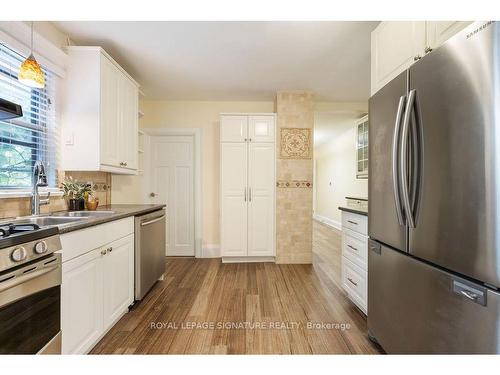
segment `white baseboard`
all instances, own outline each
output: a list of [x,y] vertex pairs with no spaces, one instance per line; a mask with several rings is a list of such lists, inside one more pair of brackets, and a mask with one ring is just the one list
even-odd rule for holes
[[275,262],[275,257],[273,256],[248,256],[238,257],[234,256],[236,257],[222,257],[222,263],[253,263],[260,262],[258,263],[265,262]]
[[203,246],[202,247],[202,253],[201,258],[220,258],[220,245],[218,244],[208,244]]
[[333,228],[341,231],[342,229],[342,227],[341,222],[339,222],[318,214],[313,214],[313,219],[324,224]]

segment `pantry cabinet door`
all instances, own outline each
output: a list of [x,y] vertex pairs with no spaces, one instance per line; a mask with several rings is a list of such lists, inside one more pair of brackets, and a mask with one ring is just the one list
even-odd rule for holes
[[132,234],[103,247],[106,253],[103,258],[103,288],[104,292],[103,311],[103,325],[105,330],[112,326],[133,302],[134,292],[134,236]]
[[372,95],[398,75],[412,65],[414,61],[424,54],[426,37],[426,32],[425,21],[385,21],[380,23],[378,27],[371,33],[371,93]]
[[62,349],[62,354],[85,354],[91,349],[102,333],[103,327],[102,310],[103,306],[102,257],[99,248],[62,264],[61,307]]
[[248,121],[249,125],[249,138],[250,142],[275,142],[275,117],[267,115],[262,115],[260,116],[250,116]]
[[433,49],[437,48],[450,38],[463,29],[471,23],[470,21],[427,21],[426,24],[427,46]]
[[221,142],[246,142],[248,135],[248,116],[242,115],[222,115],[220,122],[220,138]]
[[249,176],[248,187],[249,191],[248,196],[248,256],[274,256],[274,241],[275,237],[274,233],[275,201],[275,149],[274,144],[268,143],[252,143],[249,144]]
[[108,60],[105,56],[101,56],[101,87],[100,110],[100,163],[109,166],[120,167],[120,124],[122,113],[119,111],[120,101],[119,91],[121,74],[112,62]]
[[222,256],[247,256],[247,201],[248,197],[247,184],[247,143],[221,143],[221,250]]

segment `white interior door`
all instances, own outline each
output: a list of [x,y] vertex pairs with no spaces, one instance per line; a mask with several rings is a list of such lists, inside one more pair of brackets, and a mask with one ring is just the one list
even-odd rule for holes
[[275,206],[274,202],[275,182],[275,151],[274,144],[270,143],[252,143],[249,144],[249,173],[248,190],[249,188],[248,201],[248,256],[274,256],[274,216]]
[[248,197],[247,186],[247,143],[221,143],[221,251],[223,256],[247,256],[247,201]]
[[195,256],[194,232],[194,136],[152,136],[151,141],[151,185],[154,196],[152,200],[156,203],[166,203],[167,218],[166,223],[167,229],[166,256]]

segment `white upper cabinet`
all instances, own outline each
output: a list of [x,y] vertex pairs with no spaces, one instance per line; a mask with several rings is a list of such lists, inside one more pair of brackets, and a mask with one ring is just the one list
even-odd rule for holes
[[120,146],[119,138],[117,135],[120,131],[119,127],[120,115],[118,108],[119,105],[117,93],[120,89],[120,73],[113,63],[106,58],[101,58],[101,68],[102,76],[101,80],[100,113],[100,121],[103,126],[100,126],[100,143],[101,163],[110,166],[118,166],[120,162],[119,150]]
[[260,115],[258,116],[249,116],[249,130],[248,134],[251,142],[275,142],[275,117],[267,115]]
[[430,52],[442,44],[448,39],[467,26],[471,22],[457,21],[385,21],[380,23],[378,27],[371,33],[371,95],[375,93],[386,84],[417,61],[425,54]]
[[136,174],[138,166],[138,85],[101,47],[80,47],[72,46],[67,48],[69,59],[66,77],[64,81],[64,99],[62,107],[63,136],[62,145],[62,169],[67,170],[102,171],[125,174]]
[[427,42],[426,46],[432,49],[437,48],[447,40],[470,24],[472,22],[466,21],[434,21],[430,22],[427,22]]
[[425,21],[412,22],[404,21],[388,21],[382,23],[372,32],[371,39],[371,90],[372,94],[382,87],[406,69],[420,56],[424,53],[425,47]]
[[222,115],[220,122],[220,142],[246,142],[248,135],[248,116],[230,115]]

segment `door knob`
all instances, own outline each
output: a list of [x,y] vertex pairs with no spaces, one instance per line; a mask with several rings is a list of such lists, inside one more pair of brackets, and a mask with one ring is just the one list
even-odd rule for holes
[[153,192],[151,192],[150,195],[150,197],[154,197],[157,195]]

